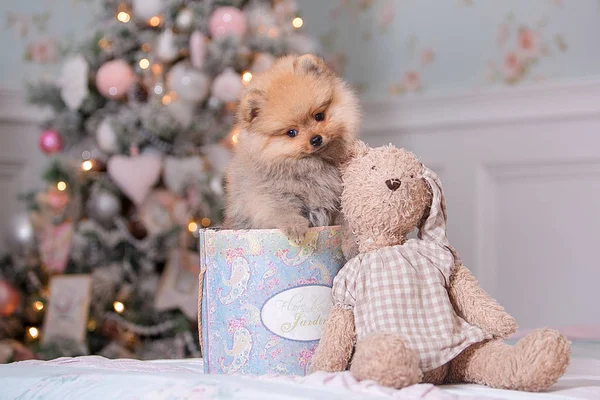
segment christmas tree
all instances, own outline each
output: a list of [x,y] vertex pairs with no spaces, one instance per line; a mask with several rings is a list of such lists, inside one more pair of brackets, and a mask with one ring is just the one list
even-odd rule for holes
[[96,354],[108,357],[130,357],[142,359],[199,357],[197,325],[198,228],[218,225],[221,217],[224,172],[231,148],[237,141],[232,119],[236,100],[245,83],[272,65],[276,57],[288,54],[318,53],[312,40],[301,32],[303,22],[293,1],[193,0],[103,0],[98,22],[89,38],[71,48],[56,82],[37,82],[28,87],[30,103],[51,109],[51,116],[40,129],[39,147],[48,157],[48,167],[43,176],[48,186],[22,196],[28,210],[12,218],[7,235],[8,252],[0,261],[0,363],[29,358],[49,359],[61,356]]

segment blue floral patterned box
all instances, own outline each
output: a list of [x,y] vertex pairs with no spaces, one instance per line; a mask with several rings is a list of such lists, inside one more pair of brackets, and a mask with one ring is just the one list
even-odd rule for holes
[[312,228],[301,246],[291,244],[279,230],[228,230],[208,229],[200,231],[200,254],[201,258],[199,324],[201,343],[205,372],[217,374],[244,374],[263,375],[270,374],[305,375],[321,334],[323,326],[332,305],[331,288],[335,276],[345,262],[341,248],[341,233],[337,227]]

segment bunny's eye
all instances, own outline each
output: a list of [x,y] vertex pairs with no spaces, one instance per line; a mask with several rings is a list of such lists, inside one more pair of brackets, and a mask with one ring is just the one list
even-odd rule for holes
[[372,166],[371,170],[376,170],[376,166]]

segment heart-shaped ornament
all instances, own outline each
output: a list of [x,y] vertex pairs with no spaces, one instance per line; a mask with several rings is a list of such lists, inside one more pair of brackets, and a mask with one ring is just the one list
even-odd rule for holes
[[185,190],[185,185],[197,179],[205,170],[204,162],[200,156],[193,156],[184,158],[166,157],[164,165],[163,176],[164,182],[167,188],[172,192],[181,193]]
[[148,153],[132,157],[117,155],[113,156],[108,160],[107,167],[107,171],[116,185],[120,188],[123,193],[133,201],[136,206],[139,206],[147,196],[160,177],[161,167],[161,157],[155,154]]

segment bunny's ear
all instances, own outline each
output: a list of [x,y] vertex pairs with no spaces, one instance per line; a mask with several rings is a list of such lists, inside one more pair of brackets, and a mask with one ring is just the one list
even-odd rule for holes
[[364,156],[369,150],[369,146],[365,143],[363,141],[356,139],[352,145],[350,154],[351,158],[355,158]]
[[344,174],[347,168],[351,163],[352,161],[365,155],[366,155],[370,148],[362,141],[357,139],[356,138],[350,146],[348,150],[348,154],[344,162],[343,162],[338,166],[342,174]]

